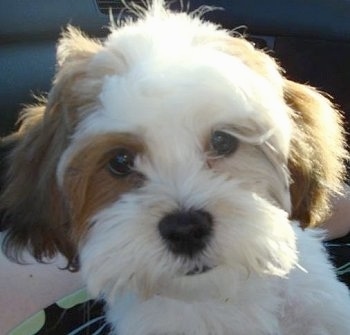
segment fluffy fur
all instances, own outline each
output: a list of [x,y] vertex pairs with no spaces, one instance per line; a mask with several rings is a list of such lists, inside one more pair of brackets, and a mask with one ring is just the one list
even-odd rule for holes
[[[60,252],[66,256],[69,269],[81,269],[90,292],[108,302],[108,319],[117,335],[263,335],[342,335],[350,333],[349,313],[350,301],[346,287],[337,280],[321,244],[322,233],[308,229],[319,224],[327,215],[329,197],[340,189],[344,173],[345,152],[341,117],[329,100],[312,88],[286,80],[274,60],[245,40],[201,19],[194,14],[170,13],[160,1],[154,1],[150,8],[138,14],[138,20],[119,23],[104,42],[90,39],[70,26],[59,41],[57,73],[48,99],[23,111],[19,131],[4,141],[14,147],[8,158],[8,170],[1,198],[1,208],[6,213],[3,223],[7,231],[3,247],[9,257],[19,260],[22,251],[27,248],[40,262]],[[170,212],[204,210],[213,218],[213,233],[203,251],[189,257],[173,253],[159,234],[159,222]],[[117,148],[125,148],[135,156],[133,171],[126,177],[114,176],[107,167]],[[233,136],[240,141],[237,151],[227,156],[216,155],[210,136],[218,130]]]

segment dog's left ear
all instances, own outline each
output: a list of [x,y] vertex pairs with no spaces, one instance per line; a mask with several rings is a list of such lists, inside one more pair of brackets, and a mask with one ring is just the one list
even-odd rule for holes
[[59,42],[57,56],[58,60],[57,71],[52,89],[47,100],[43,99],[36,105],[25,108],[21,115],[19,130],[3,140],[4,146],[7,142],[12,148],[6,159],[6,171],[4,175],[4,187],[0,197],[0,212],[5,213],[2,219],[2,229],[6,230],[2,248],[9,258],[20,261],[23,250],[27,250],[39,261],[44,261],[53,257],[59,252],[67,258],[69,268],[76,269],[76,246],[71,237],[70,230],[70,215],[64,198],[57,184],[56,175],[57,166],[60,158],[68,144],[78,118],[78,108],[84,103],[89,104],[92,97],[80,94],[79,87],[93,85],[86,79],[89,60],[102,48],[98,42],[88,39],[76,29],[69,27]]
[[291,148],[289,166],[292,181],[291,188],[292,210],[291,218],[300,221],[302,227],[317,226],[329,215],[329,203],[331,196],[341,191],[345,176],[345,161],[348,157],[344,132],[342,115],[329,100],[312,87],[285,80],[284,95],[287,103],[293,111],[292,116],[295,124],[294,135],[291,142]]

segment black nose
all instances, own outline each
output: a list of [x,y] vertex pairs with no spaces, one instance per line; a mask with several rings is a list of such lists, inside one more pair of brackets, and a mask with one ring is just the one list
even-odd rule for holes
[[160,234],[167,244],[169,248],[173,253],[191,257],[204,249],[208,242],[213,229],[213,221],[212,217],[208,212],[201,210],[191,210],[187,212],[182,212],[180,211],[171,213],[165,216],[159,223],[159,230]]

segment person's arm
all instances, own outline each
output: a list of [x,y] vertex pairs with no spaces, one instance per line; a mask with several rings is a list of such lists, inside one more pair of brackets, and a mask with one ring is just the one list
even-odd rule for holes
[[0,334],[6,334],[13,328],[30,316],[53,303],[59,299],[75,291],[82,286],[79,273],[71,273],[65,270],[60,270],[59,267],[64,267],[65,263],[63,257],[58,257],[52,264],[38,264],[33,259],[33,264],[27,265],[21,265],[10,262],[3,254],[0,249]]
[[333,200],[332,215],[327,219],[322,227],[328,231],[328,235],[327,239],[329,240],[339,238],[344,236],[350,233],[350,188],[347,184],[344,189],[344,192],[342,196],[337,197]]

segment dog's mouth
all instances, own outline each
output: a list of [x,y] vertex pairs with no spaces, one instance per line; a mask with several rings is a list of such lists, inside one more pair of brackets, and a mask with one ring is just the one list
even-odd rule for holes
[[184,275],[189,276],[191,276],[203,274],[213,269],[213,267],[205,266],[200,267],[196,266],[196,267],[189,271]]

